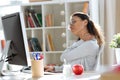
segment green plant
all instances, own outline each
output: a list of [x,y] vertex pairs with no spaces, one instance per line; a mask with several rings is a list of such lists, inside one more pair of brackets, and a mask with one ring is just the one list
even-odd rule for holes
[[110,47],[113,48],[120,48],[120,33],[118,33],[114,35],[112,41],[110,43]]

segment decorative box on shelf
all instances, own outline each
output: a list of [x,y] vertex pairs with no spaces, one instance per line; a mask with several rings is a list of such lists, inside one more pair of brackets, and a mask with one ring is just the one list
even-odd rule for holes
[[53,1],[51,0],[29,0],[29,2],[38,2],[49,1]]

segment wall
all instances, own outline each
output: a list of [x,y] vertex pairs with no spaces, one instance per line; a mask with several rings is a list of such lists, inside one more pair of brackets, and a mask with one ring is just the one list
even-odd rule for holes
[[119,32],[120,34],[120,8],[119,10],[120,6],[120,0],[116,0],[116,17],[115,15],[116,19],[116,29],[115,30],[117,34]]
[[120,0],[99,0],[99,6],[100,12],[99,10],[100,14],[99,12],[100,16],[99,14],[100,20],[100,24],[102,27],[104,31],[105,37],[105,47],[104,51],[103,60],[102,60],[104,65],[111,65],[115,63],[115,60],[114,49],[111,49],[109,46],[110,41],[111,41],[114,34],[120,32],[120,8],[119,10],[120,5],[118,4],[120,4]]

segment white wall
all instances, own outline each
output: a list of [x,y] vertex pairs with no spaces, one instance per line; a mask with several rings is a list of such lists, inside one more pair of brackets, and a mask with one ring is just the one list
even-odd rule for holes
[[114,50],[115,49],[111,49],[109,46],[109,44],[112,39],[114,34],[120,32],[120,8],[119,10],[120,4],[120,0],[99,0],[100,16],[99,14],[100,20],[100,26],[101,24],[104,30],[105,37],[105,41],[106,45],[105,43],[104,56],[103,55],[104,59],[104,64],[111,65],[115,63]]
[[0,7],[0,30],[2,30],[2,26],[1,19],[2,16],[16,12],[19,12],[20,10],[20,6],[5,6],[7,7],[3,6],[5,7]]

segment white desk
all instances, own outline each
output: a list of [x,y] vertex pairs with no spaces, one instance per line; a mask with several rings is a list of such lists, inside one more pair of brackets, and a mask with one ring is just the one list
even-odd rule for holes
[[4,76],[0,77],[0,80],[99,80],[100,76],[100,74],[93,72],[85,72],[81,75],[77,75],[79,76],[73,75],[71,77],[65,78],[62,73],[57,73],[53,75],[45,75],[42,77],[38,79],[37,77],[37,79],[30,77],[33,75],[26,73],[19,73],[18,75],[14,76]]

